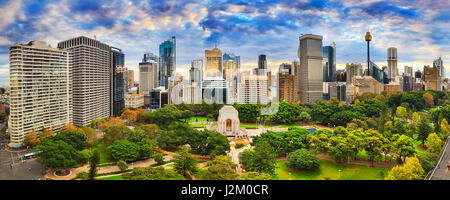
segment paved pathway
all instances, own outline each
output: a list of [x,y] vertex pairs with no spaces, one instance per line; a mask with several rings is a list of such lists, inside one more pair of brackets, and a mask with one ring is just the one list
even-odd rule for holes
[[432,171],[430,175],[425,178],[427,180],[450,180],[450,173],[448,168],[448,164],[450,160],[450,135],[447,139],[446,143],[443,148],[440,154],[438,163],[437,163],[435,167]]

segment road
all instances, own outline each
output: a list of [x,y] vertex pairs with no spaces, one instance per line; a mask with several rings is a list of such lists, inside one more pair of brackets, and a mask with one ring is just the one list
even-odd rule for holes
[[440,159],[437,164],[435,168],[433,169],[434,171],[432,172],[430,177],[427,177],[428,180],[450,180],[450,173],[447,166],[450,159],[450,135],[448,139],[447,137],[447,141],[443,148],[442,153],[441,151]]
[[[4,147],[4,143],[2,139],[3,134],[0,132],[0,180],[43,180],[43,176],[44,170],[43,166],[34,159],[29,160],[24,162],[20,159],[23,155],[30,152],[28,149],[27,151],[15,152],[7,151]],[[1,123],[0,128],[4,125]]]

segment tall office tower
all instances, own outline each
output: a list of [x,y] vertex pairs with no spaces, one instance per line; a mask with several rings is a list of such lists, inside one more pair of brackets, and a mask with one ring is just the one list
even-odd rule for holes
[[124,109],[125,107],[125,82],[124,73],[126,69],[125,70],[124,64],[125,56],[120,49],[113,47],[111,47],[112,65],[112,72],[113,70],[112,77],[112,115],[114,116],[118,116],[120,111]]
[[241,75],[240,70],[240,56],[236,56],[234,53],[228,54],[229,53],[224,53],[223,56],[223,67],[225,70],[225,64],[226,64],[228,60],[233,60],[236,66],[236,77],[235,81],[236,89],[237,91],[237,86],[239,82],[240,84],[240,79]]
[[346,63],[346,81],[347,83],[351,83],[352,79],[352,77],[357,76],[363,76],[363,68],[361,63]]
[[331,45],[323,47],[323,81],[326,82],[335,82],[336,80],[336,46],[334,42]]
[[258,69],[267,69],[267,64],[266,55],[262,54],[258,56]]
[[403,75],[403,82],[402,87],[403,85],[402,91],[404,92],[408,92],[413,91],[413,76],[411,74],[405,73]]
[[183,102],[183,96],[185,85],[183,82],[184,78],[183,76],[176,74],[172,75],[174,76],[169,77],[168,81],[169,85],[168,88],[169,100],[169,104],[179,104]]
[[229,97],[231,101],[230,103],[233,103],[237,101],[238,99],[238,95],[237,97],[238,91],[238,82],[237,84],[238,76],[238,72],[236,63],[234,60],[228,59],[230,60],[225,61],[224,66],[224,78],[227,82],[229,89],[230,96]]
[[201,59],[191,60],[191,67],[189,71],[190,77],[189,75],[190,79],[191,85],[195,85],[197,87],[201,87],[201,83],[203,78],[203,60]]
[[229,94],[228,83],[221,77],[207,77],[203,80],[202,85],[202,98],[207,102],[212,103],[214,102],[218,104],[228,104],[229,102]]
[[223,70],[222,63],[222,54],[220,50],[216,46],[214,49],[210,50],[205,50],[205,67],[206,77],[223,77],[222,70]]
[[[298,98],[298,87],[297,83],[298,83],[297,79],[297,75],[288,72],[288,71],[284,71],[278,74],[278,93],[279,101],[283,101],[292,103],[296,103],[299,99]],[[321,93],[322,95],[322,90]]]
[[440,85],[439,68],[436,67],[424,66],[423,71],[423,75],[422,79],[424,82],[425,86],[425,90],[430,90],[441,91]]
[[413,75],[413,68],[409,66],[404,66],[404,74],[407,74],[412,77]]
[[10,140],[9,146],[14,148],[22,146],[24,139],[24,135],[34,130],[39,131],[47,128],[58,132],[64,124],[72,123],[71,81],[71,63],[70,59],[71,55],[68,51],[63,51],[46,45],[46,43],[41,41],[32,41],[27,44],[15,44],[10,47],[9,51],[10,55],[9,59],[10,63],[10,81],[9,85],[10,95],[10,113],[8,125]]
[[151,105],[150,104],[150,93],[154,88],[158,87],[158,63],[153,60],[146,60],[144,54],[144,58],[143,61],[139,63],[139,88],[140,92],[144,93],[144,104],[147,106]]
[[439,58],[434,60],[433,63],[433,67],[438,68],[439,70],[439,75],[441,84],[442,82],[446,77],[446,74],[445,69],[443,65],[443,62],[440,56]]
[[112,81],[112,63],[111,50],[110,46],[99,41],[83,36],[81,36],[58,43],[58,48],[71,51],[73,56],[72,75],[73,109],[73,123],[78,126],[88,126],[93,120],[108,117],[112,114],[111,104],[112,105],[111,93]]
[[159,82],[159,86],[164,86],[167,90],[168,86],[168,79],[176,70],[176,41],[175,36],[172,36],[172,38],[161,43],[159,47],[159,79],[158,77]]
[[133,86],[134,88],[134,70],[132,70],[124,69],[126,70],[122,73],[124,73],[124,77],[125,93],[129,92],[129,91]]
[[300,69],[300,97],[300,101],[305,103],[310,102],[314,102],[322,99],[323,87],[323,72],[322,61],[323,57],[322,52],[322,41],[323,37],[319,35],[306,34],[299,37],[300,43],[299,47]]
[[299,89],[300,81],[300,62],[298,60],[294,60],[292,63],[292,66],[294,70],[294,74],[296,75],[297,81],[297,100],[300,100],[300,87]]
[[268,97],[267,90],[268,92],[267,78],[266,76],[254,75],[252,76],[246,76],[242,77],[241,83],[239,83],[239,97],[237,102],[241,104],[255,104],[259,103],[262,104],[266,104],[270,101],[268,101]]
[[394,78],[398,75],[397,60],[397,48],[393,47],[391,47],[387,49],[387,59],[389,75],[388,73],[387,75],[390,80],[396,79]]

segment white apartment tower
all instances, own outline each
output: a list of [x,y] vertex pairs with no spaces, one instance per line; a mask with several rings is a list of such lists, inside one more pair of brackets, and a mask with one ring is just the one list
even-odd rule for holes
[[391,80],[395,79],[396,76],[398,76],[397,58],[397,48],[393,47],[391,47],[387,49],[387,54],[388,74],[388,78]]
[[86,126],[96,119],[109,117],[112,113],[112,73],[112,59],[110,46],[99,41],[83,36],[81,36],[58,43],[58,48],[70,51],[72,55],[72,81],[73,103],[73,123],[78,126]]
[[239,83],[238,90],[238,103],[243,104],[254,104],[258,103],[262,104],[266,104],[269,102],[268,95],[268,83],[267,76],[259,75],[252,75],[250,76],[243,76],[241,80],[241,83]]
[[59,131],[64,124],[72,123],[71,81],[70,53],[69,52],[47,46],[45,42],[39,41],[32,41],[27,44],[15,44],[10,47],[10,111],[9,124],[10,142],[9,146],[14,147],[20,147],[24,140],[24,135],[34,130],[39,131],[46,129],[50,129],[54,131]]

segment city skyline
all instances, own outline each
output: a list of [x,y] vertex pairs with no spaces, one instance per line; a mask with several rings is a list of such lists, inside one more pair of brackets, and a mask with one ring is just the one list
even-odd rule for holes
[[[213,4],[206,1],[185,1],[181,2],[165,1],[150,2],[132,1],[99,1],[88,3],[81,1],[63,1],[55,3],[32,1],[2,1],[0,5],[1,17],[0,32],[0,86],[9,86],[9,64],[8,47],[15,43],[25,43],[32,40],[42,40],[55,47],[58,42],[83,35],[122,49],[125,56],[125,66],[136,71],[145,51],[158,54],[159,44],[174,35],[177,39],[177,73],[187,76],[192,60],[204,58],[204,49],[212,49],[216,45],[223,52],[232,52],[241,57],[241,69],[250,70],[258,66],[258,55],[263,54],[267,55],[267,64],[270,70],[278,67],[282,63],[297,60],[298,36],[309,33],[323,35],[323,46],[336,42],[336,61],[337,69],[343,69],[346,63],[358,62],[364,63],[366,59],[363,34],[369,29],[373,37],[371,44],[371,60],[379,66],[387,66],[386,51],[388,47],[396,47],[398,51],[398,68],[402,71],[404,65],[412,66],[414,71],[422,69],[424,65],[431,65],[434,59],[441,57],[444,63],[450,58],[447,26],[449,17],[444,11],[450,7],[448,1],[419,1],[397,2],[371,1],[341,1],[300,2],[280,1],[250,2],[224,1]],[[138,73],[135,73],[135,80],[139,80]],[[450,73],[446,70],[447,78]]]

